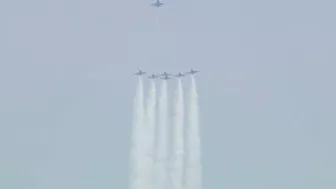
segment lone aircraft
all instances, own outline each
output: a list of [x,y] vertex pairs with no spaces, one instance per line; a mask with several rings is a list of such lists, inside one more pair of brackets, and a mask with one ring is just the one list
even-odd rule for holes
[[139,69],[137,70],[139,71],[133,74],[136,75],[141,76],[146,74],[147,73]]
[[164,3],[161,3],[160,0],[156,0],[156,2],[151,5],[155,7],[160,7],[164,5]]

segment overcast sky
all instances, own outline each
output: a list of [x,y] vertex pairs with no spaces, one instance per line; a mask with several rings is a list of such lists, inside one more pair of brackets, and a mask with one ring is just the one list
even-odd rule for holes
[[[164,7],[157,9],[150,6],[151,1],[81,0],[9,0],[0,2],[0,188],[9,189],[128,189],[128,166],[133,102],[136,80],[132,74],[139,67],[151,73],[187,71],[191,67],[202,71],[197,76],[201,110],[201,121],[204,180],[204,189],[336,189],[335,114],[336,49],[335,0],[287,0],[277,1],[255,0],[206,1],[196,0],[190,1],[167,0]],[[174,89],[176,81],[169,81],[170,90]],[[188,90],[189,78],[185,78],[184,87]]]

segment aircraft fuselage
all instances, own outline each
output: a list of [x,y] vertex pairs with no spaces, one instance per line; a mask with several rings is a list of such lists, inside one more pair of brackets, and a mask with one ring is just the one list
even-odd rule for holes
[[160,7],[164,5],[164,3],[162,3],[158,0],[156,2],[151,5],[155,7]]

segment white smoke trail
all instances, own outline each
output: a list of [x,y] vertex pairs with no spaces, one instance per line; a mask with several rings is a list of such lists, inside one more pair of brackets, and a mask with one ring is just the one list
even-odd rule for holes
[[183,92],[182,82],[178,78],[177,89],[175,92],[174,120],[173,133],[173,156],[171,162],[171,173],[172,179],[173,189],[183,189],[183,179],[184,157],[184,111]]
[[141,130],[144,124],[144,117],[143,96],[143,88],[142,79],[143,78],[139,77],[136,91],[136,95],[134,101],[134,113],[133,111],[134,116],[133,120],[132,137],[132,144],[130,164],[131,168],[130,189],[144,189],[144,186],[143,179],[141,178],[143,174],[142,171],[144,167],[141,157],[142,155],[142,149],[143,145],[141,143]]
[[146,165],[147,163],[147,179],[147,185],[146,189],[154,189],[154,175],[153,168],[155,160],[154,157],[155,138],[156,112],[156,88],[154,80],[153,82],[152,80],[147,101],[146,116],[146,126],[144,129],[146,136],[143,141],[146,141],[146,147],[145,151],[147,152]]
[[161,92],[159,102],[159,126],[157,134],[157,149],[156,154],[155,175],[155,189],[167,189],[167,170],[166,172],[167,164],[167,148],[168,150],[167,141],[167,133],[168,120],[167,118],[168,114],[168,109],[167,88],[167,84],[166,80],[162,80]]
[[202,178],[201,155],[201,146],[199,132],[199,115],[198,98],[195,78],[191,75],[191,87],[189,97],[188,122],[188,126],[186,132],[186,138],[187,136],[186,144],[187,148],[186,161],[186,169],[185,176],[186,174],[185,183],[185,189],[202,189]]

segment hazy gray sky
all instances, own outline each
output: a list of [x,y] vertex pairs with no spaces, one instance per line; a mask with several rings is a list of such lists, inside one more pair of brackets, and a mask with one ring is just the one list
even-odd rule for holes
[[[197,77],[201,109],[204,180],[205,189],[336,189],[335,114],[336,49],[335,0],[288,0],[276,1],[256,0],[206,1],[197,0],[189,1],[166,0],[164,8],[156,9],[150,6],[151,1],[79,0],[12,0],[0,2],[0,181],[0,189],[106,189],[117,188],[124,189],[128,187],[128,167],[131,127],[132,109],[136,80],[131,74],[139,67],[151,72],[176,72],[194,68],[202,71]],[[175,82],[171,80],[170,89],[174,88]]]

